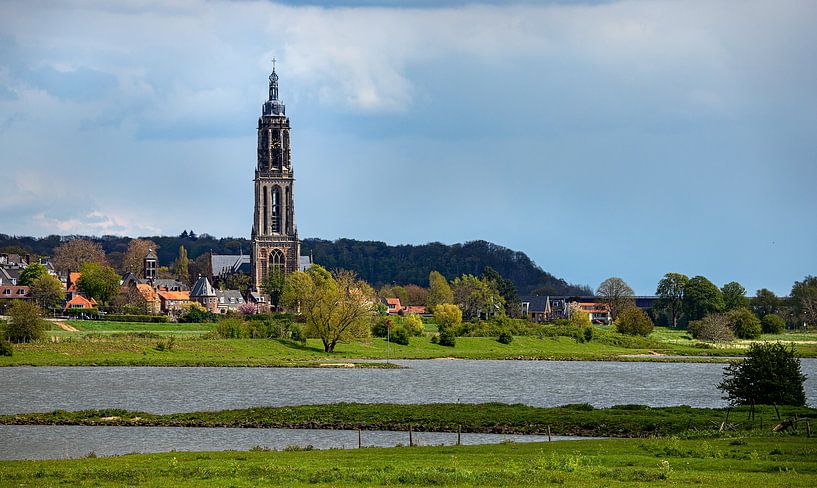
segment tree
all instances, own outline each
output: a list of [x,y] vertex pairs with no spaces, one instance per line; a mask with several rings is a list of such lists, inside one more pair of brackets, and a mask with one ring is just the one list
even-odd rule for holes
[[795,282],[791,291],[791,296],[794,302],[795,312],[802,321],[812,326],[817,325],[817,276],[806,276],[803,281]]
[[627,308],[620,312],[619,316],[615,321],[615,325],[617,332],[624,334],[635,336],[641,336],[646,337],[653,331],[654,325],[648,314],[638,307],[633,306]]
[[778,315],[774,314],[767,314],[761,319],[761,323],[762,329],[764,333],[773,334],[778,334],[782,333],[785,329],[785,320]]
[[285,288],[286,277],[282,270],[277,267],[270,266],[267,276],[264,279],[261,284],[262,291],[270,296],[270,305],[277,309],[281,302],[281,297]]
[[504,301],[505,307],[505,311],[508,316],[518,316],[517,312],[520,308],[520,302],[515,285],[511,280],[503,278],[499,273],[489,266],[485,266],[481,278],[492,284]]
[[774,343],[752,343],[744,360],[731,362],[724,372],[724,377],[718,388],[727,395],[723,397],[733,405],[756,405],[760,404],[805,406],[806,398],[803,385],[807,377],[801,372],[799,359],[794,350],[794,346],[787,347],[779,342]]
[[180,245],[179,250],[179,254],[175,264],[177,280],[181,282],[185,283],[189,281],[189,260],[186,248],[182,245]]
[[588,327],[592,326],[592,324],[589,313],[581,309],[581,307],[577,302],[572,302],[568,304],[568,315],[570,323],[575,326],[580,327]]
[[111,304],[114,309],[119,313],[128,314],[144,314],[148,313],[148,303],[146,299],[135,286],[127,286],[120,290],[119,294],[114,297]]
[[602,302],[608,304],[611,314],[612,319],[615,320],[620,312],[629,307],[634,305],[634,293],[632,289],[623,279],[616,277],[612,277],[603,281],[599,286],[596,293],[602,300]]
[[748,300],[746,297],[746,291],[744,287],[737,282],[733,281],[724,285],[721,289],[724,303],[724,311],[728,311],[740,308],[744,308],[748,306]]
[[678,273],[667,273],[659,282],[656,291],[658,297],[657,308],[666,312],[670,318],[672,327],[677,327],[682,313],[682,309],[684,293],[684,288],[690,279],[686,275]]
[[[252,279],[248,274],[240,273],[229,273],[223,283],[227,289],[238,290],[242,296],[246,295],[252,284]],[[280,302],[280,293],[279,295],[278,302]]]
[[35,279],[31,285],[31,296],[43,310],[51,310],[60,305],[65,300],[66,292],[60,280],[50,275],[46,274]]
[[426,304],[428,310],[433,311],[437,305],[454,303],[453,292],[448,282],[443,275],[436,271],[432,271],[429,275],[429,283],[428,294]]
[[760,320],[748,308],[738,308],[728,312],[727,316],[729,321],[730,327],[734,332],[736,337],[743,339],[755,339],[761,336],[762,329]]
[[409,314],[401,320],[403,326],[410,335],[415,336],[423,336],[425,333],[425,328],[422,321],[418,315],[414,314]]
[[55,248],[52,264],[57,271],[61,273],[75,272],[81,270],[86,263],[93,262],[101,264],[106,264],[105,253],[100,243],[84,240],[77,239],[68,241]]
[[6,311],[10,319],[5,328],[5,335],[8,340],[15,343],[32,342],[44,338],[44,332],[46,328],[45,322],[42,318],[42,312],[35,303],[27,300],[18,300]]
[[728,342],[734,340],[734,335],[729,325],[727,314],[717,313],[708,315],[701,319],[690,322],[688,326],[690,334],[696,339],[703,341],[714,342]]
[[341,340],[367,336],[369,332],[369,323],[373,315],[376,301],[374,290],[366,283],[358,279],[354,273],[341,270],[332,275],[320,265],[314,265],[305,272],[295,272],[288,276],[284,283],[283,302],[293,309],[298,309],[305,318],[307,332],[322,339],[325,352],[333,352],[337,343]]
[[435,322],[440,330],[447,329],[453,329],[461,324],[463,315],[461,310],[457,305],[451,304],[440,304],[435,307],[433,311]]
[[116,271],[109,266],[100,264],[96,262],[88,262],[83,267],[77,285],[80,291],[90,298],[94,298],[99,304],[107,304],[109,300],[118,294],[120,287],[120,277]]
[[759,318],[763,318],[769,314],[778,314],[780,311],[781,302],[774,292],[764,288],[757,290],[755,297],[751,299],[750,303],[753,311]]
[[406,305],[417,306],[425,306],[427,302],[428,296],[428,291],[426,288],[413,284],[409,284],[404,287],[406,295]]
[[129,242],[128,248],[123,258],[123,262],[122,267],[123,271],[133,273],[140,278],[145,278],[144,273],[144,260],[150,250],[157,251],[158,247],[156,243],[150,240],[140,239],[134,239]]
[[452,288],[454,297],[454,302],[459,305],[466,319],[478,318],[480,314],[484,314],[489,317],[499,314],[504,313],[504,301],[497,291],[494,287],[492,282],[478,278],[473,275],[467,274],[455,279],[452,284]]
[[725,309],[721,291],[712,283],[706,278],[702,276],[695,276],[688,281],[684,288],[684,295],[682,309],[687,321],[699,320],[711,313],[721,312]]
[[48,272],[45,266],[39,263],[31,263],[24,269],[20,273],[19,285],[29,286],[38,278],[45,275],[48,275]]

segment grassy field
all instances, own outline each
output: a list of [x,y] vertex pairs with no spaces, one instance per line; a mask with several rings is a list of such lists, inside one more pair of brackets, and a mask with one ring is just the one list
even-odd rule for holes
[[[294,428],[362,429],[367,430],[409,430],[409,426],[418,431],[455,432],[462,428],[463,432],[537,434],[572,435],[602,437],[640,437],[682,434],[710,433],[728,419],[729,431],[769,430],[779,422],[774,407],[757,406],[754,421],[749,418],[749,406],[731,409],[693,408],[686,406],[652,408],[639,405],[628,405],[598,409],[585,404],[546,408],[495,403],[479,404],[436,404],[414,405],[341,403],[337,404],[281,407],[260,407],[245,409],[168,414],[163,415],[114,409],[6,415],[0,417],[0,424],[29,425],[110,425],[133,426]],[[804,407],[781,407],[779,411],[781,418],[817,419],[817,409]]]
[[284,486],[288,487],[371,486],[395,485],[412,486],[497,486],[519,487],[557,485],[572,487],[647,486],[656,485],[722,487],[746,486],[783,487],[817,487],[817,439],[801,436],[768,435],[704,440],[660,439],[622,439],[472,446],[373,448],[346,450],[265,452],[261,450],[245,452],[191,453],[184,452],[54,461],[0,461],[0,485],[17,487],[78,486],[225,487]]
[[[127,323],[71,320],[65,323],[78,331],[68,331],[54,327],[49,333],[49,341],[14,345],[14,357],[0,357],[0,366],[40,365],[175,366],[318,366],[332,361],[400,359],[458,358],[465,359],[509,359],[655,361],[727,361],[724,357],[742,354],[750,342],[742,340],[729,347],[703,347],[682,331],[658,328],[649,339],[625,337],[599,327],[591,342],[580,342],[570,337],[516,336],[511,344],[501,344],[492,337],[458,337],[454,348],[432,344],[430,335],[412,338],[408,346],[393,344],[388,348],[385,339],[374,338],[339,344],[333,354],[324,353],[320,340],[311,339],[305,344],[271,339],[211,339],[214,324],[171,324]],[[779,336],[766,336],[764,340],[795,340],[798,353],[805,357],[817,357],[817,334],[794,334]],[[166,348],[170,336],[174,342]]]

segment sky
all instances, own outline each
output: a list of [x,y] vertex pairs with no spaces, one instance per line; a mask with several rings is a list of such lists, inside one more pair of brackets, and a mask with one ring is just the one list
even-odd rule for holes
[[609,276],[623,277],[638,294],[651,294],[664,272],[708,276],[717,286],[736,279],[751,293],[762,287],[787,295],[793,282],[817,271],[817,5],[812,1],[695,0],[490,2],[448,1],[308,1],[88,0],[0,2],[0,233],[41,236],[52,234],[176,235],[186,228],[219,236],[250,236],[257,120],[266,95],[272,57],[276,58],[282,97],[292,124],[296,216],[300,237],[374,239],[392,244],[486,240],[527,253],[542,268],[573,283],[595,286]]

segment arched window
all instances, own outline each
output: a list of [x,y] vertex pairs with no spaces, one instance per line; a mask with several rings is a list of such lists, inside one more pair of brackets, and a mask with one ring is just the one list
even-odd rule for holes
[[293,215],[292,204],[291,189],[288,185],[286,188],[286,196],[285,200],[286,208],[286,225],[288,233],[293,233]]
[[285,257],[282,251],[278,249],[273,249],[269,256],[269,269],[271,273],[285,273]]
[[279,186],[274,186],[272,190],[272,213],[271,217],[272,225],[272,233],[281,233],[281,194]]

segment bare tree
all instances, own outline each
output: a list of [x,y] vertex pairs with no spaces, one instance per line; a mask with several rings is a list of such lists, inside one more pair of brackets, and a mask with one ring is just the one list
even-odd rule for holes
[[158,248],[157,244],[150,240],[140,239],[134,239],[129,242],[128,248],[123,258],[122,271],[127,272],[131,272],[135,274],[140,278],[144,278],[144,260],[150,250],[156,252]]
[[629,307],[634,305],[634,291],[626,283],[623,279],[616,277],[612,277],[603,281],[599,286],[596,293],[610,308],[612,319],[615,320],[620,312]]
[[87,240],[76,239],[65,242],[55,249],[52,264],[58,272],[62,273],[75,272],[80,271],[85,263],[94,262],[101,264],[106,264],[106,259],[104,251],[101,244]]

